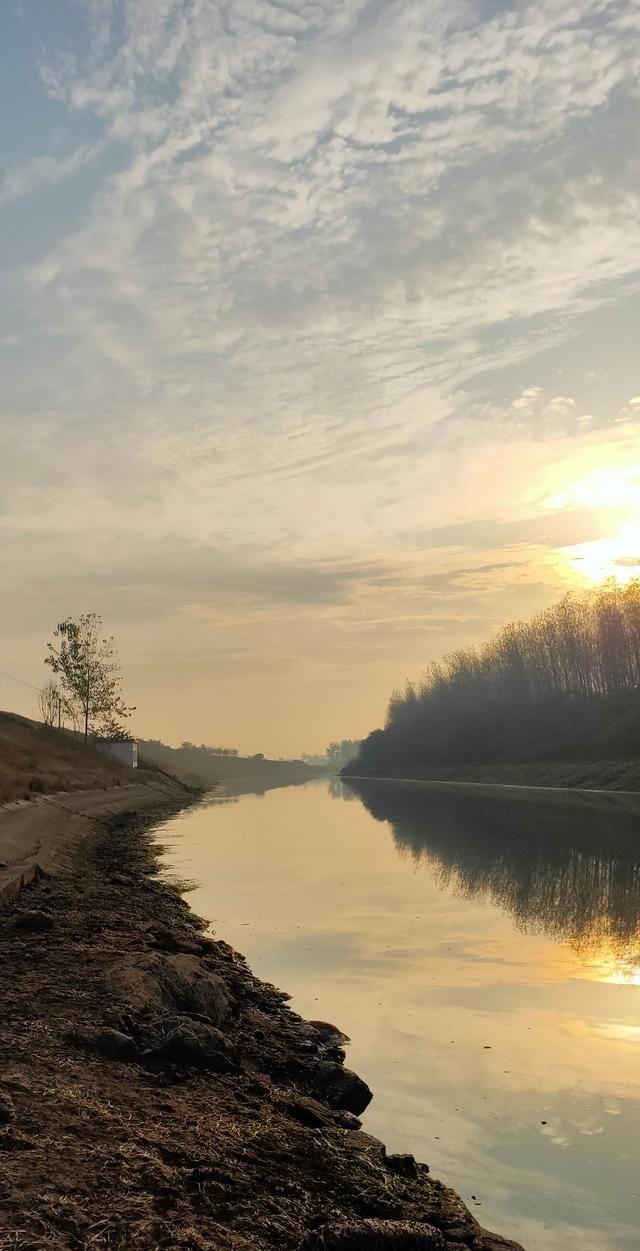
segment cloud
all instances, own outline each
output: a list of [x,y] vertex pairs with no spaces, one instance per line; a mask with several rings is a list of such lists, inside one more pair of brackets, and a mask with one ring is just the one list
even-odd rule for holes
[[92,145],[83,145],[66,157],[59,157],[52,155],[36,157],[7,171],[0,179],[0,206],[16,201],[40,188],[53,185],[72,177],[91,162],[96,160],[104,148],[103,142]]
[[[480,330],[509,319],[589,306],[603,282],[627,275],[637,226],[638,146],[629,125],[640,53],[640,35],[624,26],[618,5],[577,3],[568,16],[551,4],[502,9],[481,21],[472,6],[406,3],[385,8],[351,2],[335,10],[296,4],[285,11],[265,3],[124,4],[125,39],[112,50],[104,33],[110,10],[104,5],[91,10],[98,27],[85,65],[52,58],[47,77],[72,112],[94,114],[110,136],[130,144],[130,160],[107,178],[82,229],[52,250],[28,275],[46,339],[66,329],[100,373],[125,368],[128,396],[173,385],[187,374],[200,389],[220,370],[223,403],[232,398],[238,421],[251,422],[258,401],[265,421],[296,410],[312,439],[314,419],[323,411],[375,425],[378,415],[424,390],[477,368],[482,353],[474,339]],[[613,126],[626,140],[604,141]]]
[[408,540],[422,544],[426,547],[466,548],[487,550],[523,545],[538,545],[549,548],[556,548],[601,538],[609,534],[620,518],[616,510],[597,510],[584,508],[563,510],[543,515],[505,520],[479,518],[472,521],[454,523],[406,536]]
[[[358,630],[390,657],[395,641],[456,618],[461,630],[534,606],[560,583],[542,551],[593,537],[600,522],[587,509],[542,516],[542,481],[600,448],[616,456],[632,425],[634,375],[617,395],[618,362],[603,362],[593,335],[577,376],[542,377],[540,353],[566,341],[595,310],[615,306],[638,287],[640,137],[637,126],[640,27],[630,9],[614,0],[478,5],[469,0],[89,0],[46,22],[36,0],[23,0],[22,11],[38,37],[40,93],[26,79],[24,116],[48,117],[0,183],[0,207],[32,193],[24,217],[13,208],[23,262],[10,260],[3,271],[0,337],[6,386],[0,441],[0,498],[16,555],[6,554],[18,599],[47,606],[59,595],[99,596],[101,581],[125,621],[180,614],[200,647],[200,628],[226,629],[233,646],[239,616],[258,630],[286,620],[297,644],[298,619],[305,617],[305,646],[318,664],[344,646],[353,658]],[[241,645],[261,647],[267,665],[282,648],[282,625]],[[69,215],[51,213],[46,187],[68,180]],[[601,382],[600,404],[584,400],[585,360]],[[73,177],[91,166],[91,187],[80,196]]]

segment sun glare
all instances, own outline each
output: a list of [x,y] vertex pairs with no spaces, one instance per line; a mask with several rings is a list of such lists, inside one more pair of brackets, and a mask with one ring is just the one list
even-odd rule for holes
[[613,985],[634,986],[640,986],[640,967],[637,950],[632,953],[620,954],[604,947],[600,953],[595,953],[585,966],[585,972],[594,980]]
[[544,500],[544,506],[551,511],[559,509],[582,507],[597,509],[627,509],[640,511],[640,474],[637,463],[627,467],[621,464],[598,467],[585,476],[568,484]]
[[[618,527],[610,536],[561,548],[560,553],[571,571],[592,585],[614,577],[622,586],[640,575],[640,476],[636,463],[630,466],[619,465],[599,467],[580,479],[573,481],[544,500],[544,507],[550,511],[566,509],[589,509],[614,516]],[[627,518],[620,525],[621,514]]]
[[613,577],[620,583],[624,585],[640,575],[640,519],[636,518],[622,526],[617,535],[611,538],[587,542],[561,549],[569,563],[570,567],[590,583],[597,583]]

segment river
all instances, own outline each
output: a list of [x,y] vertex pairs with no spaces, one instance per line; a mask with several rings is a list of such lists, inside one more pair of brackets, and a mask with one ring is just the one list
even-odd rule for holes
[[338,1024],[352,1039],[347,1063],[368,1081],[375,1094],[363,1126],[395,1151],[410,1151],[461,1194],[482,1225],[520,1240],[528,1251],[636,1251],[640,1243],[640,801],[619,797],[476,791],[388,782],[346,783],[324,779],[298,786],[207,802],[168,820],[157,831],[173,870],[197,883],[187,898],[196,911],[210,919],[213,931],[245,954],[255,973],[289,991],[295,1011]]

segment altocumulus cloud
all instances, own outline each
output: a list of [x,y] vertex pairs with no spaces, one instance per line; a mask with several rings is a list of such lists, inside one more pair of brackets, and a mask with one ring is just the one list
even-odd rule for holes
[[[429,342],[445,340],[450,373],[460,373],[462,342],[472,350],[477,329],[511,318],[578,305],[592,286],[628,273],[638,234],[638,128],[634,124],[640,39],[637,6],[581,0],[488,8],[457,2],[322,5],[247,3],[121,1],[88,6],[73,58],[53,40],[41,68],[43,87],[73,115],[91,116],[103,142],[118,145],[119,167],[97,183],[81,228],[63,238],[18,276],[38,306],[41,341],[62,384],[90,390],[116,375],[116,395],[149,403],[190,378],[192,419],[222,419],[229,409],[243,421],[269,420],[277,458],[302,431],[291,428],[292,411],[315,447],[332,438],[331,416],[366,421],[371,438],[385,406],[417,393],[431,382]],[[36,166],[38,177],[71,175],[87,153],[81,146],[59,164]],[[10,185],[28,190],[35,173],[32,160]],[[66,334],[77,347],[73,363],[55,350]],[[35,22],[38,6],[25,2],[26,21]],[[68,5],[77,25],[83,13]]]

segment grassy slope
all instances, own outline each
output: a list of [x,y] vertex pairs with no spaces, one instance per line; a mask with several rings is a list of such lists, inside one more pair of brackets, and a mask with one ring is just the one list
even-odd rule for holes
[[472,782],[501,785],[632,791],[640,791],[640,761],[627,761],[510,763],[476,766],[443,766],[428,768],[414,767],[367,771],[353,768],[354,775],[364,776],[414,779],[429,781],[449,781]]
[[0,803],[29,798],[37,794],[89,789],[105,789],[130,779],[130,771],[91,747],[70,739],[64,732],[47,728],[38,723],[14,714],[0,712]]

